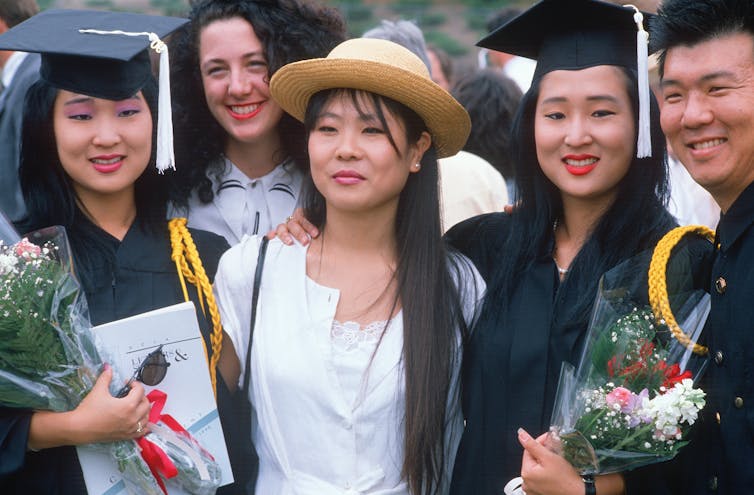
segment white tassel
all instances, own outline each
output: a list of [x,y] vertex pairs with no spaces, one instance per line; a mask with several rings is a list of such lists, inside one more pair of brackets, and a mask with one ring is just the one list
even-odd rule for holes
[[[158,113],[157,148],[156,159],[156,165],[159,173],[163,173],[166,169],[171,168],[175,171],[175,162],[173,142],[172,102],[171,104],[169,57],[167,45],[154,35],[159,45],[159,49],[152,46],[160,55],[159,80]],[[154,39],[151,45],[155,45]]]
[[160,55],[159,79],[157,139],[156,166],[159,173],[163,173],[169,168],[175,169],[175,163],[173,141],[172,109],[170,87],[169,58],[167,45],[153,32],[127,32],[118,30],[110,31],[105,31],[90,29],[79,29],[80,33],[107,35],[146,36],[150,39],[150,48]]
[[649,36],[643,25],[643,15],[639,9],[632,5],[628,4],[623,7],[632,8],[635,10],[633,18],[637,26],[637,60],[638,82],[639,110],[639,119],[637,143],[637,158],[651,157],[652,153],[651,140],[650,117],[650,101],[648,73],[648,46]]

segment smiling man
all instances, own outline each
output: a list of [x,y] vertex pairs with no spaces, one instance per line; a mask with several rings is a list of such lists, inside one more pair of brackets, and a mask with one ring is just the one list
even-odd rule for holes
[[751,493],[754,486],[754,303],[754,160],[754,3],[750,0],[665,0],[653,25],[652,42],[659,52],[662,83],[662,126],[674,150],[693,178],[712,194],[722,211],[716,239],[717,252],[710,279],[712,306],[705,331],[711,362],[702,383],[709,401],[697,429],[698,437],[687,450],[689,465],[684,471],[678,493],[690,494],[711,493]]

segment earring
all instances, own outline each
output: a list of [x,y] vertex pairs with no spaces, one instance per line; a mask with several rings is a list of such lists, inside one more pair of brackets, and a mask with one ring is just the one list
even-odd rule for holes
[[420,170],[421,166],[421,164],[420,163],[416,163],[414,166],[417,171]]

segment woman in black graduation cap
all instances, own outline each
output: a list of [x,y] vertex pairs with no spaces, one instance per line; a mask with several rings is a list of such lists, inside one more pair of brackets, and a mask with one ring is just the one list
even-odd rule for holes
[[[500,494],[508,481],[522,473],[527,494],[595,494],[592,480],[582,478],[565,460],[548,451],[528,435],[547,432],[562,362],[577,363],[601,274],[630,257],[653,246],[675,223],[664,207],[667,197],[665,140],[660,128],[658,107],[648,88],[645,63],[637,68],[637,28],[641,44],[638,59],[646,61],[646,39],[634,16],[636,10],[593,0],[543,0],[481,41],[480,46],[538,60],[532,87],[524,96],[512,129],[518,198],[513,213],[479,216],[449,230],[448,241],[473,260],[489,285],[486,306],[466,351],[464,404],[467,423],[455,466],[452,493]],[[624,489],[621,475],[608,475],[597,480],[597,494],[622,493]],[[522,468],[522,445],[526,445]]]
[[[217,235],[199,231],[188,232],[179,222],[169,228],[166,220],[167,180],[158,173],[156,162],[162,169],[172,166],[172,139],[169,122],[157,118],[158,99],[168,95],[166,80],[159,95],[146,46],[160,46],[159,40],[186,21],[181,19],[133,14],[84,11],[45,11],[0,37],[1,48],[42,53],[40,80],[28,91],[22,138],[20,177],[28,213],[22,229],[29,230],[56,224],[66,226],[74,257],[74,265],[87,298],[92,324],[99,324],[184,301],[175,261],[170,256],[175,252],[200,276],[200,262],[195,255],[182,255],[184,246],[195,241],[210,278],[227,243]],[[74,411],[61,413],[0,409],[0,493],[86,493],[74,445],[135,438],[145,434],[150,406],[139,383],[134,382],[126,398],[113,398],[107,389],[113,373],[106,368],[91,391]],[[141,34],[134,36],[110,33],[81,33],[82,27],[107,31],[118,30]],[[206,336],[214,325],[199,310],[198,317]],[[200,302],[197,291],[189,285],[190,298]],[[211,296],[210,282],[205,275],[204,285]]]

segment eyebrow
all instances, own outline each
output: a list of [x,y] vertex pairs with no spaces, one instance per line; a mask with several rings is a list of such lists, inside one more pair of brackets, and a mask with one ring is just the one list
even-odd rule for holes
[[[706,74],[698,79],[697,82],[701,83],[706,82],[720,78],[735,78],[735,74],[733,72],[725,70],[721,70],[713,73]],[[661,87],[674,86],[680,86],[681,84],[679,80],[671,79],[663,79],[661,82]]]
[[65,102],[64,106],[72,105],[82,103],[92,102],[93,98],[86,96],[79,96],[81,97],[76,97],[72,99]]
[[[611,95],[591,95],[586,98],[589,102],[594,101],[606,101],[616,103],[618,103],[619,99]],[[567,97],[561,96],[554,96],[546,99],[542,101],[542,104],[551,103],[564,103],[568,101]]]
[[[242,59],[248,59],[252,58],[259,57],[264,60],[266,59],[264,53],[260,51],[252,51],[254,52],[249,52],[242,55],[241,56]],[[215,57],[205,61],[201,65],[202,68],[209,64],[216,63],[225,63],[227,59],[219,57]]]
[[[95,98],[84,95],[75,97],[70,100],[66,101],[63,105],[65,106],[77,104],[84,103],[92,102]],[[143,99],[137,94],[119,101],[134,100],[140,101]]]
[[[379,117],[375,114],[370,113],[366,114],[359,114],[359,120],[363,122],[372,122],[376,121],[379,122]],[[343,119],[342,115],[331,112],[323,112],[316,118],[320,119],[325,118]]]

